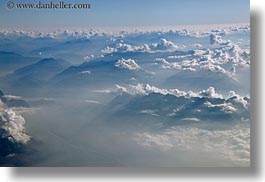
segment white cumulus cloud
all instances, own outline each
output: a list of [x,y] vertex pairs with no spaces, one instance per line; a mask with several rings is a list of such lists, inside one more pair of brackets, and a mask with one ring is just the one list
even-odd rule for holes
[[25,132],[25,122],[24,118],[20,115],[16,113],[10,108],[6,108],[2,102],[0,100],[0,128],[4,130],[1,137],[3,138],[7,138],[6,137],[11,141],[25,144],[26,143],[30,140],[30,136],[28,136]]
[[118,60],[115,64],[116,67],[125,69],[134,70],[138,70],[142,68],[137,64],[135,60],[131,59],[127,59],[121,58],[123,59]]
[[116,52],[122,52],[120,53],[131,52],[147,52],[151,53],[160,52],[171,52],[176,51],[176,50],[185,48],[185,46],[183,45],[178,45],[173,43],[173,42],[166,39],[162,38],[159,43],[148,44],[138,45],[132,45],[124,43],[119,43],[112,47],[108,46],[102,50],[102,53],[109,54]]

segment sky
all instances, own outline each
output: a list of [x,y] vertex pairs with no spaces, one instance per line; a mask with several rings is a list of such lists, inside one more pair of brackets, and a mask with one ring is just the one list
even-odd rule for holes
[[[14,8],[10,10],[6,8],[7,0],[0,0],[0,29],[13,28],[55,28],[78,27],[83,28],[106,27],[126,27],[149,26],[163,26],[186,25],[222,24],[241,23],[249,22],[250,11],[249,0],[111,0],[65,0],[64,3],[89,3],[92,7],[89,9],[75,10],[61,10],[19,9]],[[40,1],[24,0],[12,0],[13,2],[26,3],[38,2]],[[43,3],[51,1],[49,0],[40,0]],[[61,1],[59,0],[53,0],[54,3]]]

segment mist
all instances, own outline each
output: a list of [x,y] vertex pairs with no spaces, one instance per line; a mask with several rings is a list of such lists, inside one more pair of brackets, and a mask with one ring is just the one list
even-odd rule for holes
[[46,33],[30,32],[0,32],[0,63],[2,72],[0,78],[0,131],[1,139],[0,166],[124,166],[201,167],[250,166],[250,74],[249,25],[225,25],[227,26],[206,29],[160,30],[111,33],[88,30],[70,31],[59,31]]

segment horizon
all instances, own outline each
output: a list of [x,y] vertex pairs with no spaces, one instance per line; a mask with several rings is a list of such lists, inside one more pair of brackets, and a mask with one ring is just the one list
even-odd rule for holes
[[101,33],[119,33],[123,31],[126,31],[130,33],[140,31],[138,32],[144,31],[142,32],[148,31],[160,31],[181,30],[187,29],[188,30],[198,30],[196,31],[208,30],[218,28],[222,29],[226,28],[230,28],[234,26],[250,26],[250,22],[241,22],[237,23],[219,24],[197,24],[189,25],[189,24],[165,26],[161,25],[153,26],[134,26],[130,27],[126,26],[114,27],[101,26],[97,27],[64,27],[56,28],[58,27],[48,28],[1,28],[0,26],[0,31],[19,31],[45,33],[51,33],[57,31],[97,31]]

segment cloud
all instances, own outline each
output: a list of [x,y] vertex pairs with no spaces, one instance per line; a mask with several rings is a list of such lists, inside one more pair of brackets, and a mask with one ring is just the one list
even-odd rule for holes
[[198,118],[184,118],[180,120],[182,120],[182,121],[195,122],[199,122],[201,120]]
[[20,100],[23,98],[21,96],[7,95],[3,95],[2,97],[8,100]]
[[221,112],[222,111],[229,114],[235,113],[238,109],[233,106],[232,105],[231,103],[215,104],[210,103],[212,102],[206,101],[204,104],[210,108],[215,108],[213,107],[221,108]]
[[[209,49],[197,49],[190,51],[183,55],[179,56],[170,56],[166,59],[167,58],[156,58],[155,61],[161,63],[161,68],[166,69],[170,69],[195,71],[200,71],[220,73],[224,74],[233,79],[236,80],[236,73],[235,71],[237,67],[249,67],[250,63],[250,55],[249,50],[243,50],[237,45],[233,44],[229,44],[229,45],[211,50]],[[177,59],[176,61],[173,59]]]
[[[184,97],[188,99],[197,98],[208,98],[208,102],[203,103],[209,108],[220,108],[220,111],[225,113],[227,114],[231,114],[235,113],[239,110],[243,112],[244,112],[241,107],[241,106],[247,110],[249,110],[249,104],[250,106],[249,98],[245,97],[243,97],[233,91],[231,91],[225,96],[216,92],[214,87],[210,87],[207,89],[202,90],[197,92],[189,91],[183,91],[176,89],[161,89],[157,87],[147,84],[145,85],[140,83],[136,85],[129,85],[129,87],[125,87],[118,85],[116,85],[117,89],[116,94],[121,95],[124,93],[132,95],[139,95],[146,96],[152,93],[157,93],[163,95],[172,95],[176,97]],[[209,99],[210,99],[221,99],[223,103],[213,104],[209,101]],[[172,114],[173,116],[175,112],[173,112]]]
[[116,67],[130,70],[138,70],[142,68],[134,61],[136,60],[131,59],[127,59],[121,58],[123,59],[118,60],[115,64]]
[[160,115],[156,114],[157,110],[141,110],[140,113],[143,114],[148,114],[154,116],[158,116]]
[[108,46],[102,50],[102,53],[109,54],[117,52],[125,53],[126,52],[147,52],[151,53],[160,52],[171,52],[175,51],[179,49],[182,49],[186,46],[181,45],[177,45],[170,41],[164,38],[162,38],[159,43],[149,44],[137,45],[135,46],[124,43],[119,43],[117,44],[113,47]]
[[156,51],[165,51],[169,52],[172,51],[176,51],[177,49],[184,48],[184,46],[179,46],[170,41],[166,39],[162,38],[161,40],[160,38],[160,43],[151,44],[150,47],[151,50]]
[[100,104],[100,102],[99,101],[91,100],[85,100],[86,103],[95,104]]
[[168,59],[182,59],[192,56],[188,54],[186,55],[180,55],[168,56]]
[[149,52],[151,51],[150,47],[146,44],[138,46],[134,46],[124,43],[119,43],[114,46],[116,47],[111,47],[107,46],[106,48],[101,51],[102,53],[109,54],[116,52],[122,52],[120,53],[129,52]]
[[217,73],[222,73],[231,77],[230,72],[226,71],[222,66],[214,64],[208,61],[199,61],[195,59],[189,60],[185,60],[181,62],[170,62],[172,63],[167,62],[165,59],[161,62],[163,63],[162,68],[169,69],[176,69],[194,71],[200,71],[198,70],[205,71],[209,71]]
[[164,152],[165,156],[168,153],[172,152],[176,154],[179,152],[199,154],[201,157],[205,155],[205,156],[212,157],[216,160],[222,160],[230,161],[232,165],[249,166],[250,162],[250,127],[246,124],[240,124],[227,129],[220,129],[210,130],[193,127],[182,126],[172,127],[168,129],[157,132],[136,132],[134,136],[134,141],[139,145],[149,150],[156,150]]
[[202,47],[202,45],[198,43],[196,43],[192,45],[197,48]]
[[10,108],[6,108],[6,107],[0,100],[0,128],[5,132],[3,132],[1,137],[4,138],[8,138],[10,141],[24,144],[28,142],[30,140],[30,136],[28,136],[25,132],[25,122],[24,118],[16,113]]
[[249,106],[249,102],[247,98],[243,97],[240,96],[240,95],[233,91],[230,91],[228,97],[228,99],[229,97],[231,101],[232,100],[238,103],[240,103],[246,108],[250,107]]
[[189,91],[187,92],[176,89],[161,89],[157,87],[149,85],[149,84],[144,85],[139,83],[140,84],[134,85],[129,85],[129,87],[128,88],[118,85],[115,86],[118,88],[118,92],[123,93],[125,93],[133,95],[148,95],[151,93],[158,93],[164,95],[173,95],[177,97],[181,97],[182,96],[187,98],[196,97],[197,97],[218,98],[223,99],[223,96],[220,94],[216,93],[215,89],[213,87],[209,87],[208,89],[197,92]]
[[217,44],[218,45],[227,45],[231,43],[231,41],[229,40],[223,40],[221,36],[216,34],[212,34],[208,37],[210,37],[210,44],[213,45]]
[[91,92],[98,93],[108,93],[106,94],[113,92],[109,89],[105,89],[101,90],[94,90]]
[[91,73],[91,71],[89,70],[85,70],[87,71],[78,72],[81,74],[86,75],[90,75]]
[[[123,38],[130,35],[135,36],[139,35],[139,36],[152,34],[159,35],[164,35],[168,34],[176,36],[205,37],[211,35],[209,34],[226,35],[237,33],[250,32],[250,24],[240,25],[226,25],[221,28],[214,28],[212,26],[206,27],[205,26],[201,27],[197,26],[196,29],[192,28],[174,27],[163,28],[159,27],[155,28],[155,27],[144,27],[136,29],[132,29],[126,30],[126,28],[120,32],[120,29],[114,30],[109,29],[111,28],[105,29],[98,30],[100,29],[73,29],[65,30],[47,31],[43,32],[39,31],[12,30],[0,30],[0,36],[13,37],[20,37],[43,38],[63,39],[74,38],[89,38],[98,36],[99,37],[110,37],[112,41],[118,38]],[[218,25],[220,27],[223,25]]]
[[91,60],[95,58],[96,57],[92,54],[93,55],[88,55],[84,57],[84,60]]

